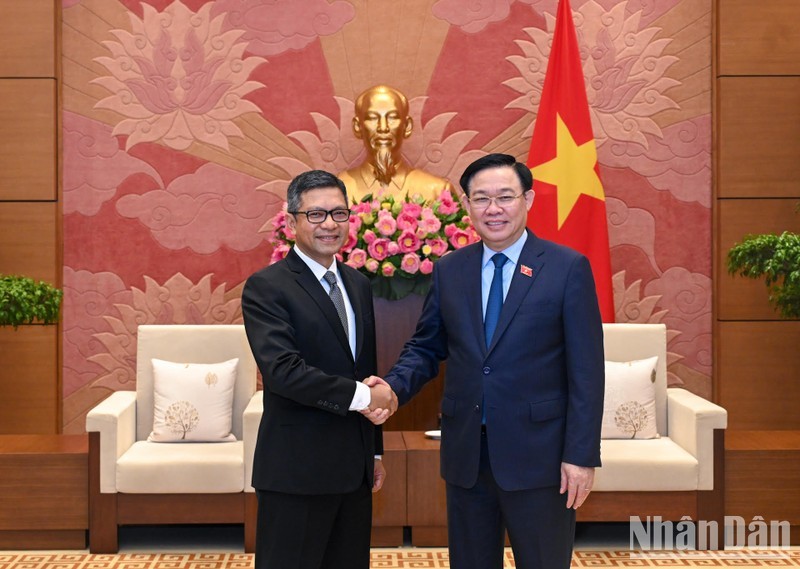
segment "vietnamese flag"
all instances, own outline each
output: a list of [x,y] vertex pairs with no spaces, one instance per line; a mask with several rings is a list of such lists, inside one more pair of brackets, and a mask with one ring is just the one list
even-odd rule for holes
[[615,322],[604,189],[600,179],[596,151],[576,34],[569,0],[559,0],[555,30],[539,108],[527,163],[533,174],[535,195],[534,203],[528,215],[528,226],[539,236],[568,246],[582,253],[589,259],[593,272],[603,322]]

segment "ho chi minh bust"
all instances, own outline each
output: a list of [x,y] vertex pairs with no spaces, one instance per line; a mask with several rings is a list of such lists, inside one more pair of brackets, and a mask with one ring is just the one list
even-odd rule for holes
[[384,85],[379,85],[368,89],[359,95],[355,103],[355,115],[352,123],[354,135],[363,141],[368,157],[361,165],[341,173],[338,177],[345,183],[349,199],[359,202],[368,194],[378,197],[391,195],[397,199],[403,199],[407,196],[413,197],[418,195],[427,201],[435,199],[444,189],[453,190],[449,181],[409,166],[404,160],[401,153],[402,141],[411,135],[413,124],[407,99],[400,91]]

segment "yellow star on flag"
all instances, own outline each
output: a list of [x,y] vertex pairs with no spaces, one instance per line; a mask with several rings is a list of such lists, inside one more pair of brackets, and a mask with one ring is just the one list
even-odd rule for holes
[[602,184],[595,170],[597,155],[594,138],[583,144],[577,145],[568,128],[558,113],[556,117],[557,123],[557,152],[555,158],[531,169],[535,180],[540,180],[557,187],[558,219],[559,230],[582,194],[604,201],[605,197]]

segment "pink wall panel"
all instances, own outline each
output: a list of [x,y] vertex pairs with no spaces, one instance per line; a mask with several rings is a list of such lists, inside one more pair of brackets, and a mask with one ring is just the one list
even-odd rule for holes
[[[281,207],[287,182],[299,171],[317,167],[339,172],[360,162],[360,145],[351,132],[353,101],[359,90],[381,82],[400,87],[410,98],[416,128],[404,147],[408,161],[456,183],[466,161],[487,152],[509,151],[526,160],[547,58],[557,0],[497,0],[481,3],[482,13],[465,12],[462,1],[412,0],[399,12],[393,0],[272,2],[265,0],[158,1],[65,0],[63,13],[64,243],[64,430],[81,431],[86,410],[110,391],[132,387],[135,327],[141,322],[240,322],[239,294],[244,279],[269,261],[271,251],[263,227]],[[705,395],[710,392],[711,299],[710,62],[711,1],[573,0],[574,10],[607,204],[618,321],[666,322],[670,330],[670,380]]]

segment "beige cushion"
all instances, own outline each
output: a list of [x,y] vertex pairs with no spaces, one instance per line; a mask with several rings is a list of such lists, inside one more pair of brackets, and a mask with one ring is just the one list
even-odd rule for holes
[[623,362],[605,361],[605,394],[601,438],[606,439],[648,439],[657,437],[655,394],[656,371],[658,358],[654,356],[646,359]]
[[116,478],[117,491],[125,493],[232,493],[244,491],[244,450],[242,441],[223,443],[198,443],[184,444],[138,441],[118,459]]
[[601,440],[601,449],[602,467],[595,470],[595,479],[593,490],[598,491],[686,491],[698,489],[698,460],[668,437],[662,437],[657,439],[641,440]]
[[136,440],[146,440],[152,430],[154,405],[153,368],[150,361],[154,358],[173,362],[214,363],[239,358],[236,383],[234,390],[232,432],[238,440],[242,440],[242,417],[245,408],[256,391],[256,365],[249,346],[243,325],[142,325],[138,327],[136,381]]
[[603,324],[604,336],[604,350],[605,360],[619,362],[646,359],[654,356],[658,356],[655,387],[656,420],[658,433],[663,436],[669,435],[667,427],[667,358],[666,353],[667,339],[666,326],[662,324],[635,324],[631,323],[619,324]]
[[233,392],[236,377],[238,358],[219,363],[178,363],[152,359],[154,382],[154,406],[153,429],[148,438],[152,442],[216,442],[237,440],[231,433]]

